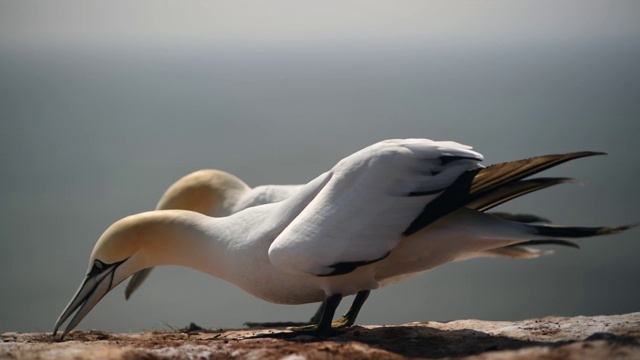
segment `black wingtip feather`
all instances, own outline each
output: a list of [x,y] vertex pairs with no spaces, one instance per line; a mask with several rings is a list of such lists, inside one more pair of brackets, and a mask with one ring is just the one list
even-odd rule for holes
[[330,273],[316,275],[322,277],[335,276],[347,274],[353,271],[359,267],[377,262],[384,259],[389,256],[390,252],[387,252],[385,255],[379,258],[372,260],[359,261],[345,262],[338,263],[328,266],[333,269]]
[[537,235],[544,236],[557,237],[574,238],[596,236],[616,234],[634,227],[638,224],[634,224],[632,225],[626,225],[614,227],[575,227],[567,226],[545,225],[531,225],[535,230]]
[[492,190],[486,191],[480,196],[466,205],[469,208],[484,212],[501,204],[532,192],[538,191],[559,184],[571,182],[579,182],[572,178],[558,177],[552,178],[536,178],[523,180],[513,181]]
[[479,199],[497,189],[507,184],[521,180],[536,173],[540,172],[568,161],[584,157],[600,155],[604,155],[604,152],[582,151],[573,153],[548,155],[492,165],[488,167],[479,169],[471,169],[464,173],[438,197],[426,205],[423,211],[413,221],[403,233],[404,236],[408,236],[418,231],[438,219]]
[[523,223],[552,223],[549,219],[539,216],[531,214],[523,214],[503,212],[489,212],[488,214],[505,220]]

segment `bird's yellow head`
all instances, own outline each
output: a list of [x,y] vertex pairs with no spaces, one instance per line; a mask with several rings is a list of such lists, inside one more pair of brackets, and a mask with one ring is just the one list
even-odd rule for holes
[[99,301],[107,293],[121,282],[136,272],[149,267],[166,264],[180,265],[182,261],[192,255],[179,256],[180,252],[190,250],[188,241],[182,238],[198,237],[201,222],[206,216],[194,212],[181,210],[163,210],[161,211],[152,211],[129,216],[114,223],[104,232],[97,242],[90,257],[88,271],[75,295],[57,320],[54,330],[54,335],[61,324],[74,314],[64,332],[62,338],[81,321],[84,317]]

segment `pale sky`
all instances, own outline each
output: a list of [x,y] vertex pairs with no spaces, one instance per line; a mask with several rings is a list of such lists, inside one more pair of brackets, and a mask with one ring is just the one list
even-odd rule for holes
[[640,2],[636,1],[413,1],[402,0],[386,1],[359,0],[355,1],[308,1],[294,0],[260,1],[141,0],[135,1],[82,1],[74,0],[40,1],[24,0],[14,1],[0,0],[0,43],[36,45],[41,44],[81,44],[174,43],[230,42],[239,44],[257,42],[316,42],[357,41],[370,42],[390,40],[395,41],[416,39],[474,40],[507,42],[564,40],[578,40],[583,37],[626,37],[640,34]]

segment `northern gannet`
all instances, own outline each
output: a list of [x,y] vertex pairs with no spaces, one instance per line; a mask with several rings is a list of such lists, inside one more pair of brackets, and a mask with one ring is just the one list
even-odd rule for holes
[[[224,217],[249,207],[281,201],[289,197],[302,186],[301,184],[289,185],[262,185],[252,188],[236,176],[225,171],[214,169],[202,169],[183,176],[171,185],[164,193],[156,206],[156,210],[178,209],[195,211],[213,217]],[[523,247],[510,247],[489,250],[482,253],[474,254],[474,257],[485,256],[493,257],[498,256],[517,258],[532,258],[553,252]],[[251,327],[315,324],[321,318],[324,307],[324,302],[307,322],[272,322],[262,323],[248,322],[245,324]],[[128,300],[132,294],[144,281],[152,271],[152,267],[137,272],[129,278],[125,291],[125,296]],[[493,211],[492,215],[516,221],[537,222],[547,222],[549,221],[534,215],[524,214],[497,213]],[[344,326],[351,325],[356,318],[352,316],[357,310],[349,309],[346,314],[333,323]],[[362,293],[355,303],[363,302]]]
[[[287,198],[303,185],[263,185],[252,188],[239,178],[225,171],[213,169],[203,169],[188,174],[179,179],[170,186],[161,197],[155,210],[181,209],[194,211],[212,217],[224,217],[249,207],[281,201]],[[144,282],[154,267],[150,267],[139,271],[132,275],[125,289],[126,300]]]
[[133,215],[115,222],[100,237],[90,257],[88,271],[79,288],[55,323],[53,336],[64,322],[71,317],[61,338],[74,328],[105,294],[125,279],[142,269],[162,265],[179,265],[193,268],[228,281],[257,297],[270,302],[285,304],[299,304],[325,301],[324,313],[313,331],[321,335],[332,334],[332,318],[342,297],[357,294],[354,306],[353,321],[370,290],[449,262],[495,253],[508,252],[526,245],[555,242],[569,244],[565,239],[617,233],[630,227],[570,227],[511,221],[482,212],[513,198],[563,182],[565,178],[522,179],[566,161],[602,153],[582,152],[542,156],[484,167],[479,164],[483,157],[468,146],[449,141],[433,141],[425,139],[404,139],[379,142],[350,155],[282,201],[248,208],[226,217],[216,218],[185,210],[158,210]]

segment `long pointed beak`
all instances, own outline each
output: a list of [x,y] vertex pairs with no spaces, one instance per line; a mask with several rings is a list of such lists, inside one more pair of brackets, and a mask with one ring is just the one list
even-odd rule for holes
[[96,259],[93,267],[84,279],[74,296],[58,318],[54,327],[53,336],[55,337],[59,328],[71,315],[75,313],[66,327],[59,339],[63,339],[89,312],[109,291],[119,283],[123,279],[117,279],[114,283],[115,272],[119,265],[127,259],[111,264],[105,264]]

